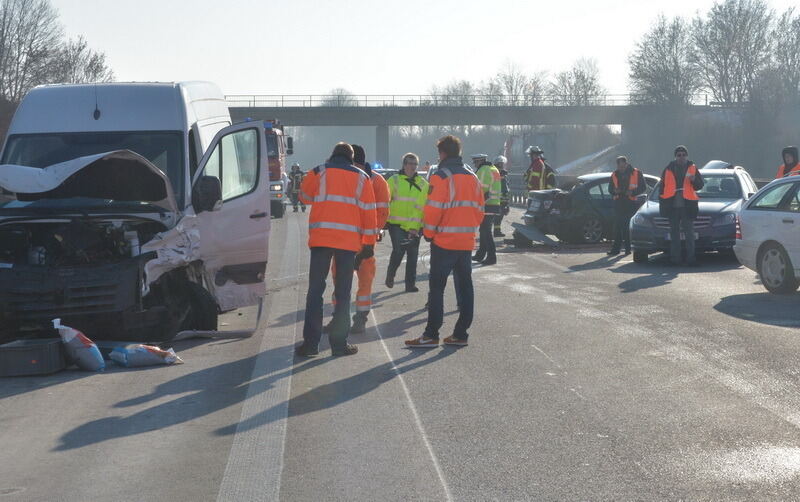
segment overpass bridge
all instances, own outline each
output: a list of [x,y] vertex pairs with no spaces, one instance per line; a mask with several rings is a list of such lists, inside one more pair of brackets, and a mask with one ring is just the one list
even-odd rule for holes
[[720,110],[719,106],[708,103],[708,97],[698,96],[695,100],[698,104],[682,106],[644,105],[636,104],[636,97],[629,95],[605,95],[588,98],[561,94],[532,97],[518,97],[482,95],[443,96],[423,95],[372,95],[362,96],[340,95],[226,95],[232,118],[238,120],[249,118],[260,120],[278,118],[287,126],[370,126],[376,128],[376,160],[385,166],[389,165],[389,126],[433,126],[466,125],[484,126],[531,125],[619,125],[623,128],[645,118],[683,111],[687,108],[697,111]]

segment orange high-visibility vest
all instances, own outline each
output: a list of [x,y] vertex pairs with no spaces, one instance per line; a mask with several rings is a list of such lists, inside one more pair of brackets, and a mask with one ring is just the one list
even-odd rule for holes
[[[633,195],[639,187],[639,170],[634,167],[630,177],[628,189],[631,191],[631,195],[627,197],[632,201],[636,201],[637,199],[635,195]],[[616,169],[612,174],[611,178],[615,189],[619,189],[619,181]],[[616,200],[620,199],[621,195],[619,194],[614,194],[613,199]]]
[[[690,164],[687,168],[683,181],[683,198],[686,200],[691,200],[696,201],[700,199],[693,186],[693,182],[689,178],[690,175],[697,176],[697,169],[694,164]],[[663,181],[663,191],[660,199],[671,199],[676,195],[677,189],[677,185],[674,173],[671,169],[666,169],[665,172]]]
[[363,245],[374,245],[376,241],[377,227],[376,206],[373,185],[366,174],[343,158],[334,157],[327,163],[317,167],[307,174],[301,186],[300,198],[303,202],[312,206],[309,218],[309,247],[327,247],[359,252]]
[[378,231],[384,227],[389,216],[389,206],[391,197],[388,183],[384,177],[379,174],[372,172],[371,177],[372,185],[375,199],[377,222],[377,227]]
[[782,178],[787,176],[791,176],[800,175],[800,162],[791,169],[787,171],[786,165],[781,165],[779,168],[776,179]]
[[451,250],[473,250],[475,245],[475,235],[484,217],[484,197],[478,177],[463,164],[460,157],[444,159],[430,181],[429,195],[424,210],[424,236],[433,240],[433,244],[441,248]]

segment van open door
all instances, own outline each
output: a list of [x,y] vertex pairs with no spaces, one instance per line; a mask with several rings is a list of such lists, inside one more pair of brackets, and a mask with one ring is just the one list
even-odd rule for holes
[[259,304],[266,292],[265,280],[270,228],[270,200],[268,175],[261,167],[267,162],[267,150],[261,122],[248,122],[227,127],[219,131],[203,156],[192,182],[192,205],[197,221],[199,249],[198,256],[204,265],[206,285],[223,311]]

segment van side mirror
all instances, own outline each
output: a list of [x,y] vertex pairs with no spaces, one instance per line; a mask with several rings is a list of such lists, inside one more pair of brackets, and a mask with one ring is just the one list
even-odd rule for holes
[[222,193],[220,179],[214,176],[202,176],[197,181],[192,191],[192,204],[196,214],[207,211],[215,211],[222,207]]
[[286,138],[287,145],[286,150],[287,155],[292,155],[293,153],[293,137],[290,136]]
[[746,199],[748,200],[752,198],[755,194],[755,192],[749,192],[747,195]]

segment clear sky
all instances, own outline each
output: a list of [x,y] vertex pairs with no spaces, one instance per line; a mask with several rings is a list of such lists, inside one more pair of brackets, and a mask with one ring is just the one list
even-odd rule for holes
[[[507,62],[513,62],[527,72],[564,70],[577,58],[589,57],[597,59],[604,84],[612,93],[627,91],[627,58],[636,42],[659,14],[692,16],[709,8],[714,0],[562,0],[549,2],[501,0],[358,0],[336,1],[304,0],[241,0],[226,2],[219,0],[138,0],[134,2],[113,0],[53,0],[69,36],[85,35],[92,47],[105,51],[119,81],[209,80],[218,83],[226,94],[321,94],[339,86],[359,94],[416,94],[428,92],[432,84],[442,85],[456,79],[485,80]],[[781,10],[796,4],[798,0],[770,0],[772,7]]]

